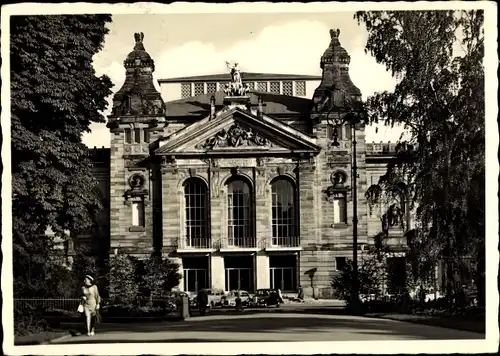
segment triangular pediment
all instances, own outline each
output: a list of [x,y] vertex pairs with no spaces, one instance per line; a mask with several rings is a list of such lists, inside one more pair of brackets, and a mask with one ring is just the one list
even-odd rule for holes
[[205,153],[236,154],[266,152],[270,154],[289,153],[317,153],[322,149],[316,144],[314,139],[290,126],[268,116],[264,115],[259,116],[247,110],[239,108],[232,108],[218,113],[215,117],[208,117],[185,128],[173,134],[155,151],[155,155],[197,155]]

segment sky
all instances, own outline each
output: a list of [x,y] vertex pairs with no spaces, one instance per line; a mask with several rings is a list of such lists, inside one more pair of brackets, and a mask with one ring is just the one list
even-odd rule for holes
[[[340,29],[340,42],[351,56],[350,75],[354,84],[360,88],[364,99],[376,92],[393,89],[396,82],[382,65],[376,63],[375,59],[364,51],[368,33],[363,25],[358,25],[351,12],[294,13],[230,13],[113,15],[113,22],[108,25],[109,33],[106,37],[103,50],[94,57],[94,66],[98,75],[107,74],[115,85],[112,89],[114,93],[122,86],[125,76],[123,62],[128,53],[134,48],[134,32],[143,32],[145,48],[155,61],[155,85],[157,79],[193,75],[214,74],[227,72],[225,61],[237,61],[242,71],[289,74],[321,75],[320,58],[330,41],[329,28]],[[92,124],[92,133],[84,135],[84,142],[91,147],[109,147],[110,136],[105,124]],[[367,142],[397,141],[402,131],[400,128],[392,129],[380,125],[377,134],[374,126],[366,129]]]

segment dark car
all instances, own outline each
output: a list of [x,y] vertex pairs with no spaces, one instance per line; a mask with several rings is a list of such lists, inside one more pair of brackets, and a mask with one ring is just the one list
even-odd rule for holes
[[166,292],[166,296],[165,300],[169,305],[173,307],[174,310],[177,309],[181,302],[183,297],[187,297],[189,301],[190,305],[191,303],[191,299],[189,295],[186,292],[174,290],[167,293]]
[[258,289],[255,294],[254,298],[253,303],[256,306],[266,306],[264,307],[274,306],[279,307],[280,305],[278,291],[274,289]]

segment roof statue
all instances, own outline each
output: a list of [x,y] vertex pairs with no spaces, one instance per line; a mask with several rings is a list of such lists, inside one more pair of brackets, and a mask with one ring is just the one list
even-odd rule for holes
[[144,33],[140,32],[141,33],[135,33],[134,36],[136,42],[143,42],[144,37]]
[[243,85],[241,77],[241,73],[237,62],[232,65],[226,61],[226,65],[230,71],[231,77],[231,82],[225,86],[224,91],[227,96],[245,96],[249,89],[247,85]]
[[340,34],[340,29],[334,30],[335,29],[330,29],[330,33],[331,39],[336,38],[338,38]]

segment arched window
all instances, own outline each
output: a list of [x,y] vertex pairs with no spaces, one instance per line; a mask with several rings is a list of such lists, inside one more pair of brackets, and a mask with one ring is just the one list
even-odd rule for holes
[[297,217],[296,192],[295,185],[288,178],[280,177],[271,182],[272,192],[272,231],[273,229],[272,244],[274,245],[294,247],[292,246],[298,246],[297,227]]
[[192,178],[185,182],[184,188],[186,220],[185,219],[186,233],[186,242],[188,247],[208,248],[210,244],[210,238],[208,232],[209,231],[208,226],[208,190],[205,182],[198,178]]
[[247,247],[255,247],[255,238],[253,235],[253,220],[252,215],[253,213],[251,188],[247,181],[240,178],[236,178],[227,183],[228,211],[228,244],[232,246]]

